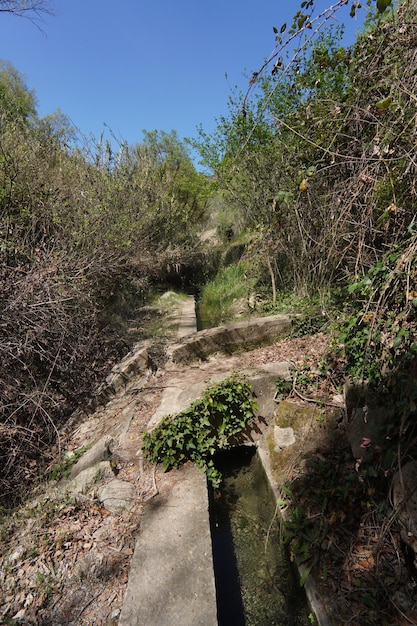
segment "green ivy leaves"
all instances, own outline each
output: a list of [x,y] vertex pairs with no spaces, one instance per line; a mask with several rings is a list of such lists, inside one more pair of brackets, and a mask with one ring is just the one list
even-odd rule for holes
[[254,399],[249,383],[241,376],[231,376],[223,381],[207,388],[202,398],[194,402],[189,408],[175,416],[165,416],[157,428],[150,433],[144,433],[142,451],[145,458],[154,463],[162,463],[165,472],[189,460],[195,462],[205,473],[215,487],[221,483],[221,474],[215,467],[212,457],[216,451],[230,446],[232,440],[242,432],[253,418],[258,407]]
[[384,379],[401,370],[408,371],[410,362],[414,361],[417,350],[417,343],[415,339],[417,331],[417,292],[415,288],[417,281],[417,238],[413,235],[404,247],[394,247],[366,273],[349,286],[348,290],[357,303],[356,314],[352,314],[342,325],[339,341],[344,344],[347,361],[346,370],[350,376],[367,379],[370,385],[378,385]]

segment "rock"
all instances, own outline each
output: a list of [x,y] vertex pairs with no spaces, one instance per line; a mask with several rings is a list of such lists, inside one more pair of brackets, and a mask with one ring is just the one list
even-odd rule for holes
[[101,404],[105,404],[129,383],[134,377],[144,373],[149,369],[150,361],[148,350],[150,342],[146,341],[136,344],[132,351],[128,353],[124,359],[113,367],[110,374],[97,390],[94,397],[91,401],[91,409],[94,410]]
[[388,393],[378,395],[369,390],[366,384],[362,381],[347,381],[345,385],[345,399],[348,424],[347,433],[347,438],[351,446],[353,457],[359,461],[372,461],[375,451],[384,448],[389,427],[393,423],[396,409],[394,403]]
[[282,428],[278,426],[274,426],[274,441],[275,445],[274,447],[274,451],[278,451],[282,449],[290,446],[296,442],[296,440],[293,428],[290,427]]
[[256,368],[245,370],[242,373],[248,378],[257,403],[259,408],[257,412],[258,415],[268,420],[274,417],[276,407],[276,403],[274,399],[277,387],[277,379],[284,380],[291,380],[290,367],[290,363],[285,360],[280,362],[274,362],[259,366]]
[[111,478],[114,475],[109,461],[102,461],[94,465],[86,468],[80,472],[70,481],[66,483],[65,488],[66,490],[74,495],[83,494],[87,492],[91,486],[100,481]]
[[103,436],[88,450],[82,455],[80,459],[76,462],[72,468],[69,476],[69,480],[72,481],[82,472],[87,469],[96,466],[103,461],[109,461],[112,457],[112,452],[115,445],[114,438],[107,436]]
[[132,483],[118,479],[115,479],[99,488],[97,493],[98,499],[103,505],[107,509],[112,512],[120,512],[121,509],[133,507],[135,492],[135,487]]
[[113,387],[115,394],[130,380],[135,376],[144,372],[148,367],[149,360],[148,351],[148,347],[141,344],[138,344],[121,362],[112,369],[112,372],[106,380],[109,386]]
[[76,495],[86,493],[93,484],[113,477],[114,475],[110,462],[113,456],[113,449],[115,445],[115,441],[112,437],[105,435],[100,438],[92,447],[85,452],[73,466],[68,477],[60,480],[57,485],[58,490],[62,490]]
[[171,345],[168,351],[168,357],[174,363],[186,363],[196,359],[205,359],[211,354],[218,352],[229,354],[243,348],[249,349],[277,339],[290,329],[292,316],[284,315],[277,315],[268,317],[249,320],[211,329],[204,330],[186,337],[180,341]]

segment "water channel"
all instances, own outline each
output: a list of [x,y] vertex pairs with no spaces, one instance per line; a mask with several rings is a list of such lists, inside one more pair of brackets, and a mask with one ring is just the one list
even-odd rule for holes
[[210,489],[210,514],[219,626],[304,626],[311,625],[305,594],[300,588],[281,538],[279,519],[274,518],[275,508],[274,499],[255,448],[246,446],[222,453],[216,458],[216,464],[223,473],[224,479],[219,489]]

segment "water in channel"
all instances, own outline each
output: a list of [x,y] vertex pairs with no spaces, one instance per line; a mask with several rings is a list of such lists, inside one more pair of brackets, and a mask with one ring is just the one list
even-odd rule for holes
[[210,513],[217,600],[218,622],[220,626],[311,626],[305,595],[295,577],[280,535],[279,519],[274,519],[275,503],[259,458],[253,447],[240,447],[220,454],[216,459],[216,464],[222,472],[224,479],[219,489],[210,489]]

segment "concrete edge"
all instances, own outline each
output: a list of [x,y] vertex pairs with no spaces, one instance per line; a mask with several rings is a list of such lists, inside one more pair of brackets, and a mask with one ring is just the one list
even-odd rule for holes
[[273,342],[287,333],[291,326],[293,315],[276,315],[267,317],[256,318],[196,332],[170,345],[167,351],[168,359],[174,363],[187,363],[196,359],[206,359],[209,355],[219,352],[230,354],[244,348],[246,350]]
[[[332,626],[332,623],[325,608],[323,603],[320,598],[315,582],[311,575],[308,575],[304,584],[304,589],[311,609],[315,616],[319,626]],[[279,487],[274,478],[270,465],[268,452],[261,445],[257,445],[257,452],[260,459],[276,502],[281,498]],[[300,579],[306,574],[307,569],[304,564],[300,564],[296,558],[295,563]],[[285,520],[285,516],[283,512],[279,511],[280,516]]]
[[141,524],[141,531],[137,537],[118,626],[149,626],[154,623],[160,626],[217,626],[217,606],[209,515],[209,504],[206,477],[195,465],[189,464],[172,471],[176,481],[169,493],[159,494],[147,504]]

